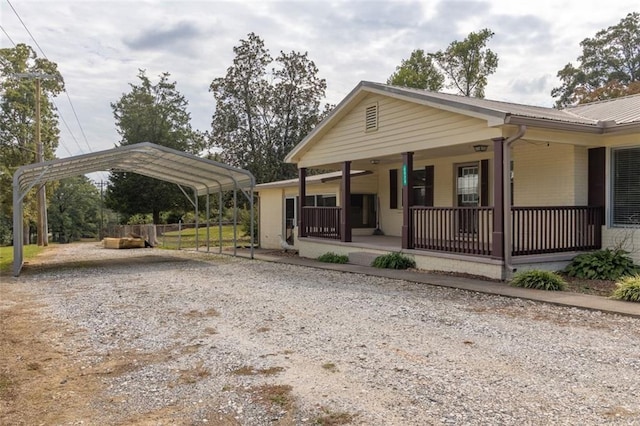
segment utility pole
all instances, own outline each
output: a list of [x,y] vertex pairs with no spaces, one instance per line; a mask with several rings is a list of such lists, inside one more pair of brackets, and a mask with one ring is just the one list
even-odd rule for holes
[[[36,154],[36,162],[44,162],[44,152],[41,140],[40,98],[41,94],[41,79],[58,79],[59,77],[55,75],[40,73],[17,73],[12,75],[17,78],[31,79],[35,79],[35,132]],[[46,192],[44,183],[37,189],[37,246],[48,246],[48,225],[46,203]]]

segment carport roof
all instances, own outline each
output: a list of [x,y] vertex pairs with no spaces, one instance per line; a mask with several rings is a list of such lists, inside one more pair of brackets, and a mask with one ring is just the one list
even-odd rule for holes
[[124,146],[103,151],[28,165],[19,168],[14,175],[14,184],[19,186],[21,193],[34,185],[99,171],[130,172],[189,187],[195,190],[198,195],[228,190],[252,188],[255,184],[254,176],[248,171],[148,142]]

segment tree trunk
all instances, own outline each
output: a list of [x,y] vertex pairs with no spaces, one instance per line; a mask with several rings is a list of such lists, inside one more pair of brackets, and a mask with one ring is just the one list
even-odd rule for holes
[[29,220],[23,220],[23,245],[27,245],[30,244],[30,227]]

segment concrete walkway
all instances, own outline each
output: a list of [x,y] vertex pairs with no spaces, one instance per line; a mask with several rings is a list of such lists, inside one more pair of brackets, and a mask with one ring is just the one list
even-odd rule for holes
[[314,259],[302,258],[297,256],[291,257],[274,255],[257,250],[253,257],[257,259],[273,262],[286,263],[315,268],[370,275],[438,286],[462,289],[470,291],[531,300],[563,306],[594,310],[640,318],[640,303],[629,302],[610,299],[605,297],[564,291],[547,291],[512,287],[504,283],[495,282],[463,277],[435,274],[424,272],[401,270],[380,269],[368,266],[362,266],[350,264],[334,264],[320,262]]

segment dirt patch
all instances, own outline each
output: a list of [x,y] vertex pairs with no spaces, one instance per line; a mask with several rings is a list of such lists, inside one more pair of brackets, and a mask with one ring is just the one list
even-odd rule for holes
[[565,275],[563,277],[567,283],[566,291],[608,297],[612,294],[616,287],[615,281],[605,280],[596,280],[582,279],[574,277],[570,277]]
[[102,385],[100,378],[96,375],[87,374],[82,365],[74,360],[74,352],[65,347],[64,342],[76,331],[65,328],[65,324],[43,320],[37,312],[39,306],[28,297],[4,285],[2,289],[2,303],[0,307],[0,348],[2,364],[0,366],[0,416],[4,424],[21,425],[44,424],[61,424],[81,419],[98,421],[101,414],[92,410],[90,402],[101,389]]
[[[155,353],[144,353],[137,351],[114,352],[91,360],[79,359],[74,348],[67,343],[77,339],[82,330],[74,329],[59,321],[54,322],[41,316],[38,311],[42,307],[30,296],[15,290],[9,285],[1,285],[2,299],[0,305],[0,385],[0,420],[6,425],[67,424],[81,420],[86,424],[103,424],[105,413],[95,407],[108,406],[121,401],[108,397],[106,390],[106,379],[126,374],[150,364],[165,362],[172,357],[169,350]],[[153,412],[127,419],[126,424],[143,426],[152,425],[173,417],[182,410],[178,407],[168,406]],[[181,371],[177,384],[194,383],[210,374],[200,363],[192,369]]]

